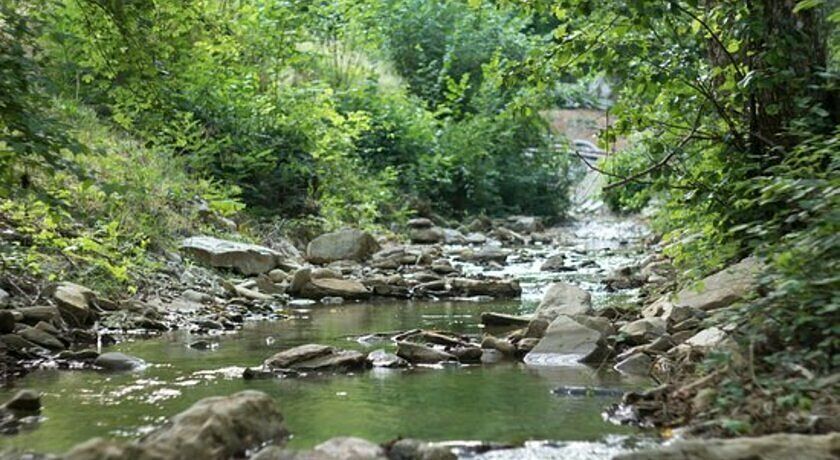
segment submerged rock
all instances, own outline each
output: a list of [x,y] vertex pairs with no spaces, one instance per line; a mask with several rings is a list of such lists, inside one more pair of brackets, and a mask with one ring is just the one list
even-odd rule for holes
[[311,263],[324,264],[342,260],[354,260],[360,262],[366,260],[380,249],[379,245],[370,233],[355,229],[343,229],[336,232],[323,234],[311,241],[307,247],[307,258]]
[[288,368],[296,363],[333,353],[334,348],[329,346],[317,344],[306,344],[282,351],[265,360],[265,365],[270,368]]
[[277,267],[281,254],[267,247],[221,239],[207,236],[198,236],[185,239],[181,244],[181,250],[201,263],[216,268],[229,268],[234,269],[245,275],[254,275],[268,272]]
[[94,365],[108,371],[129,371],[143,368],[147,364],[142,359],[119,352],[107,352],[99,355],[94,361]]
[[561,315],[591,314],[592,310],[591,305],[591,295],[582,289],[569,283],[559,282],[551,285],[546,292],[535,313],[536,317],[551,320]]
[[273,370],[281,370],[290,369],[295,371],[312,372],[346,372],[367,367],[365,354],[351,350],[342,350],[328,346],[316,344],[308,344],[291,348],[278,353],[264,361],[265,368]]
[[600,364],[610,357],[611,351],[600,331],[584,326],[566,315],[561,315],[554,319],[548,327],[543,338],[539,342],[525,357],[524,361],[528,364],[535,365],[572,365],[580,363]]

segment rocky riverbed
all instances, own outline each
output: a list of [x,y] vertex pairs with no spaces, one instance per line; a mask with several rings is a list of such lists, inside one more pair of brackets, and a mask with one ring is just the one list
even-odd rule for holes
[[[520,216],[498,221],[479,219],[457,229],[437,227],[430,219],[412,219],[401,240],[348,228],[319,236],[300,251],[287,241],[273,241],[261,246],[202,236],[185,239],[180,254],[170,254],[155,294],[118,302],[71,283],[61,283],[35,297],[5,295],[0,321],[8,377],[33,372],[19,382],[35,390],[14,396],[4,410],[2,426],[13,446],[60,452],[90,436],[133,438],[149,432],[138,441],[92,441],[73,449],[68,458],[105,458],[105,451],[145,458],[172,458],[172,446],[200,435],[177,433],[199,412],[234,404],[223,398],[199,403],[161,429],[160,424],[197,397],[257,388],[267,393],[240,393],[231,399],[262,407],[279,399],[281,411],[230,439],[224,422],[199,436],[223,436],[223,445],[189,455],[221,458],[254,454],[254,458],[348,458],[348,451],[361,458],[448,458],[446,453],[493,458],[567,458],[603,458],[656,442],[605,420],[601,415],[605,407],[612,421],[670,427],[680,425],[663,405],[664,397],[678,392],[693,410],[702,410],[709,387],[675,388],[668,386],[669,374],[693,366],[706,352],[734,349],[725,329],[703,327],[707,315],[749,294],[758,261],[746,260],[689,288],[673,293],[675,271],[639,222],[600,215],[579,223],[546,229],[538,219]],[[288,416],[294,448],[314,448],[310,453],[293,454],[279,447],[255,451],[264,442],[286,443],[282,412]],[[406,436],[436,441],[474,439],[481,442],[440,445],[417,441],[384,442]],[[98,421],[84,428],[72,426],[74,407]],[[39,407],[21,412],[8,406],[34,399]],[[383,445],[353,438],[327,439],[356,433]]]

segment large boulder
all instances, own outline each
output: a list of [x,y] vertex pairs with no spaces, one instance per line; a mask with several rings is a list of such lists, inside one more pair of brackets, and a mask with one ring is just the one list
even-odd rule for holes
[[59,313],[64,320],[73,325],[92,325],[97,316],[96,313],[92,308],[92,303],[96,298],[95,292],[83,286],[74,283],[66,282],[62,282],[56,286],[53,297],[57,304]]
[[371,296],[371,292],[361,282],[354,280],[349,280],[325,278],[311,279],[301,287],[299,294],[302,297],[312,299],[320,299],[326,297],[339,297],[349,299],[363,299]]
[[617,460],[723,460],[738,459],[771,460],[803,459],[814,460],[829,460],[836,459],[840,450],[840,432],[824,435],[778,434],[767,436],[724,439],[679,440],[667,446],[621,454],[614,458]]
[[203,264],[218,268],[232,268],[245,275],[253,275],[266,273],[278,266],[279,261],[283,256],[279,253],[266,247],[205,236],[198,236],[185,239],[181,244],[181,251]]
[[282,444],[289,435],[283,424],[283,417],[275,406],[272,398],[264,393],[256,391],[243,391],[232,395],[206,398],[199,401],[185,411],[173,417],[170,422],[135,442],[109,441],[97,438],[77,446],[64,456],[64,460],[98,460],[128,458],[150,460],[174,459],[179,460],[244,458],[249,450],[269,443]]
[[324,264],[342,260],[353,260],[361,262],[367,259],[381,248],[371,234],[357,229],[343,229],[338,231],[321,235],[310,242],[307,248],[307,259],[313,263]]
[[601,332],[586,326],[565,315],[561,315],[554,319],[549,325],[544,335],[537,345],[525,356],[525,363],[533,365],[552,365],[556,366],[571,365],[578,363],[600,364],[610,357],[611,351]]
[[535,313],[536,317],[551,320],[561,315],[591,314],[592,310],[591,303],[591,295],[583,289],[568,283],[559,282],[551,285],[544,295],[542,300]]
[[673,297],[672,303],[677,306],[685,306],[704,311],[712,310],[728,306],[750,294],[755,290],[757,283],[757,277],[762,269],[762,264],[755,258],[749,257],[723,270],[705,278],[694,285],[684,288]]

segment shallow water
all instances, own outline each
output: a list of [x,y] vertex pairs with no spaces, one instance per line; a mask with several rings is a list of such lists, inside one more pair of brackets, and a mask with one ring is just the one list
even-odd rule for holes
[[[249,389],[262,390],[275,398],[293,435],[291,447],[307,448],[334,436],[357,436],[380,442],[401,436],[433,440],[479,440],[517,444],[529,440],[574,441],[603,441],[608,436],[634,434],[634,430],[603,421],[601,412],[617,398],[559,397],[550,392],[560,384],[628,388],[644,383],[619,378],[614,372],[579,366],[564,368],[535,368],[519,363],[405,370],[372,370],[358,375],[246,381],[239,377],[244,366],[255,366],[278,350],[305,343],[321,343],[368,351],[382,347],[392,349],[389,343],[366,345],[354,340],[361,334],[419,328],[442,329],[468,334],[481,334],[478,318],[483,310],[517,314],[532,312],[544,284],[556,279],[569,279],[593,291],[596,306],[626,299],[628,294],[617,296],[603,292],[596,283],[611,266],[629,262],[640,255],[631,249],[616,250],[618,242],[589,231],[584,238],[573,234],[566,249],[583,246],[600,239],[613,243],[586,248],[591,252],[580,257],[595,257],[600,266],[574,273],[549,274],[537,272],[546,251],[535,249],[538,259],[511,264],[503,272],[519,276],[525,288],[523,300],[485,303],[457,302],[381,302],[332,306],[315,305],[294,310],[292,319],[272,322],[247,323],[241,332],[211,338],[219,347],[204,351],[190,349],[185,345],[195,338],[184,332],[170,333],[156,339],[125,342],[113,348],[145,359],[151,366],[133,374],[108,374],[87,370],[73,371],[39,370],[17,382],[17,386],[43,391],[43,419],[38,429],[0,440],[0,444],[45,452],[60,452],[91,437],[137,437],[201,398]],[[594,450],[612,449],[607,441],[590,445]],[[560,453],[556,444],[534,448]],[[16,389],[3,389],[0,398],[7,398]]]

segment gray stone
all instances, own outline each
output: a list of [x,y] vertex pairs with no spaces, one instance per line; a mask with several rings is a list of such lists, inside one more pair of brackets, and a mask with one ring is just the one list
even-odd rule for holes
[[515,231],[523,233],[530,233],[539,232],[544,230],[544,226],[540,218],[532,216],[511,216],[507,218],[507,226]]
[[291,369],[308,372],[349,372],[367,367],[366,356],[358,351],[352,350],[333,350],[331,353],[315,357],[307,360],[296,362],[290,366]]
[[550,323],[550,321],[544,318],[536,318],[530,321],[525,332],[524,337],[527,338],[536,338],[538,339],[543,337]]
[[305,298],[314,299],[320,299],[326,297],[340,297],[346,299],[362,299],[370,297],[371,293],[361,282],[354,280],[349,280],[323,278],[319,279],[312,279],[300,289],[299,295]]
[[467,244],[467,240],[465,236],[459,231],[455,229],[447,228],[442,229],[444,237],[444,243],[449,244]]
[[600,364],[610,357],[611,352],[605,340],[599,331],[585,326],[565,315],[561,315],[554,319],[548,327],[544,336],[533,350],[525,356],[525,363],[533,365],[573,365],[577,363],[585,363]]
[[510,253],[510,251],[497,246],[484,246],[477,251],[473,251],[468,249],[461,252],[461,258],[465,260],[481,263],[486,263],[495,262],[503,265]]
[[284,270],[277,268],[268,272],[268,276],[272,282],[277,283],[281,283],[287,279],[288,275]]
[[727,334],[722,330],[716,327],[711,327],[698,332],[684,342],[685,344],[695,348],[706,349],[713,349],[721,345],[727,338]]
[[379,245],[370,233],[355,229],[343,229],[335,232],[324,234],[311,241],[307,247],[307,258],[311,263],[325,264],[341,260],[353,260],[361,262],[366,260],[380,249]]
[[1,288],[0,289],[0,307],[4,307],[8,305],[9,305],[11,298],[10,294],[6,291]]
[[220,239],[207,236],[198,236],[185,239],[181,244],[181,251],[203,264],[217,268],[229,268],[234,269],[245,275],[254,275],[268,272],[277,267],[281,254],[269,248],[262,246]]
[[278,369],[289,368],[294,364],[334,353],[334,348],[329,346],[314,344],[306,344],[282,351],[265,360],[264,364],[268,367]]
[[719,272],[705,278],[694,285],[684,288],[674,296],[673,303],[677,305],[690,307],[704,311],[708,311],[729,306],[755,291],[757,277],[764,266],[755,258],[747,258]]
[[535,313],[537,318],[543,318],[550,321],[561,315],[592,314],[591,297],[589,293],[578,287],[568,283],[559,282],[551,285],[546,292]]
[[669,445],[652,449],[620,454],[614,459],[619,460],[732,460],[736,459],[771,460],[805,459],[812,460],[835,460],[840,450],[840,432],[822,435],[780,434],[758,437],[748,437],[724,439],[679,440]]
[[633,344],[647,343],[666,333],[666,324],[663,319],[654,317],[655,318],[643,318],[629,323],[621,327],[618,332],[625,336],[626,341]]
[[5,409],[22,412],[35,412],[39,411],[41,407],[40,394],[33,390],[24,389],[19,391],[8,401],[3,406]]
[[398,343],[397,355],[413,363],[421,363],[432,364],[444,361],[454,361],[457,359],[451,354],[423,345],[403,341]]
[[565,255],[561,254],[555,254],[546,259],[543,263],[540,268],[541,271],[570,271],[575,269],[570,267],[565,264]]
[[367,356],[367,361],[374,367],[397,368],[407,367],[410,364],[406,360],[394,354],[389,353],[382,349],[371,351]]
[[412,228],[409,233],[409,238],[412,243],[417,244],[433,244],[445,242],[445,234],[443,230],[438,227],[430,227],[428,228]]
[[623,374],[641,376],[648,376],[652,365],[652,360],[646,353],[637,352],[622,360],[615,365],[614,368]]
[[18,333],[23,338],[31,342],[51,350],[63,350],[66,348],[64,344],[50,333],[40,329],[32,327],[28,327]]
[[69,323],[75,325],[92,325],[96,317],[95,311],[91,310],[90,302],[95,299],[96,295],[93,291],[83,286],[74,283],[64,282],[57,285],[53,296],[58,306],[58,310],[62,318]]
[[360,438],[350,437],[337,437],[324,442],[314,447],[314,451],[326,454],[336,459],[351,460],[386,460],[385,451],[378,445]]
[[484,234],[476,232],[472,232],[465,235],[465,239],[468,244],[478,245],[483,244],[487,242],[487,238]]
[[107,352],[99,355],[94,361],[94,365],[108,371],[128,371],[141,369],[147,365],[142,359],[118,352]]
[[56,307],[44,306],[35,306],[33,307],[24,307],[13,310],[21,315],[20,322],[27,324],[34,325],[41,321],[50,322],[59,317],[59,312]]
[[490,296],[496,298],[504,298],[519,297],[522,291],[518,282],[514,279],[481,279],[453,278],[449,280],[452,293],[459,296]]

